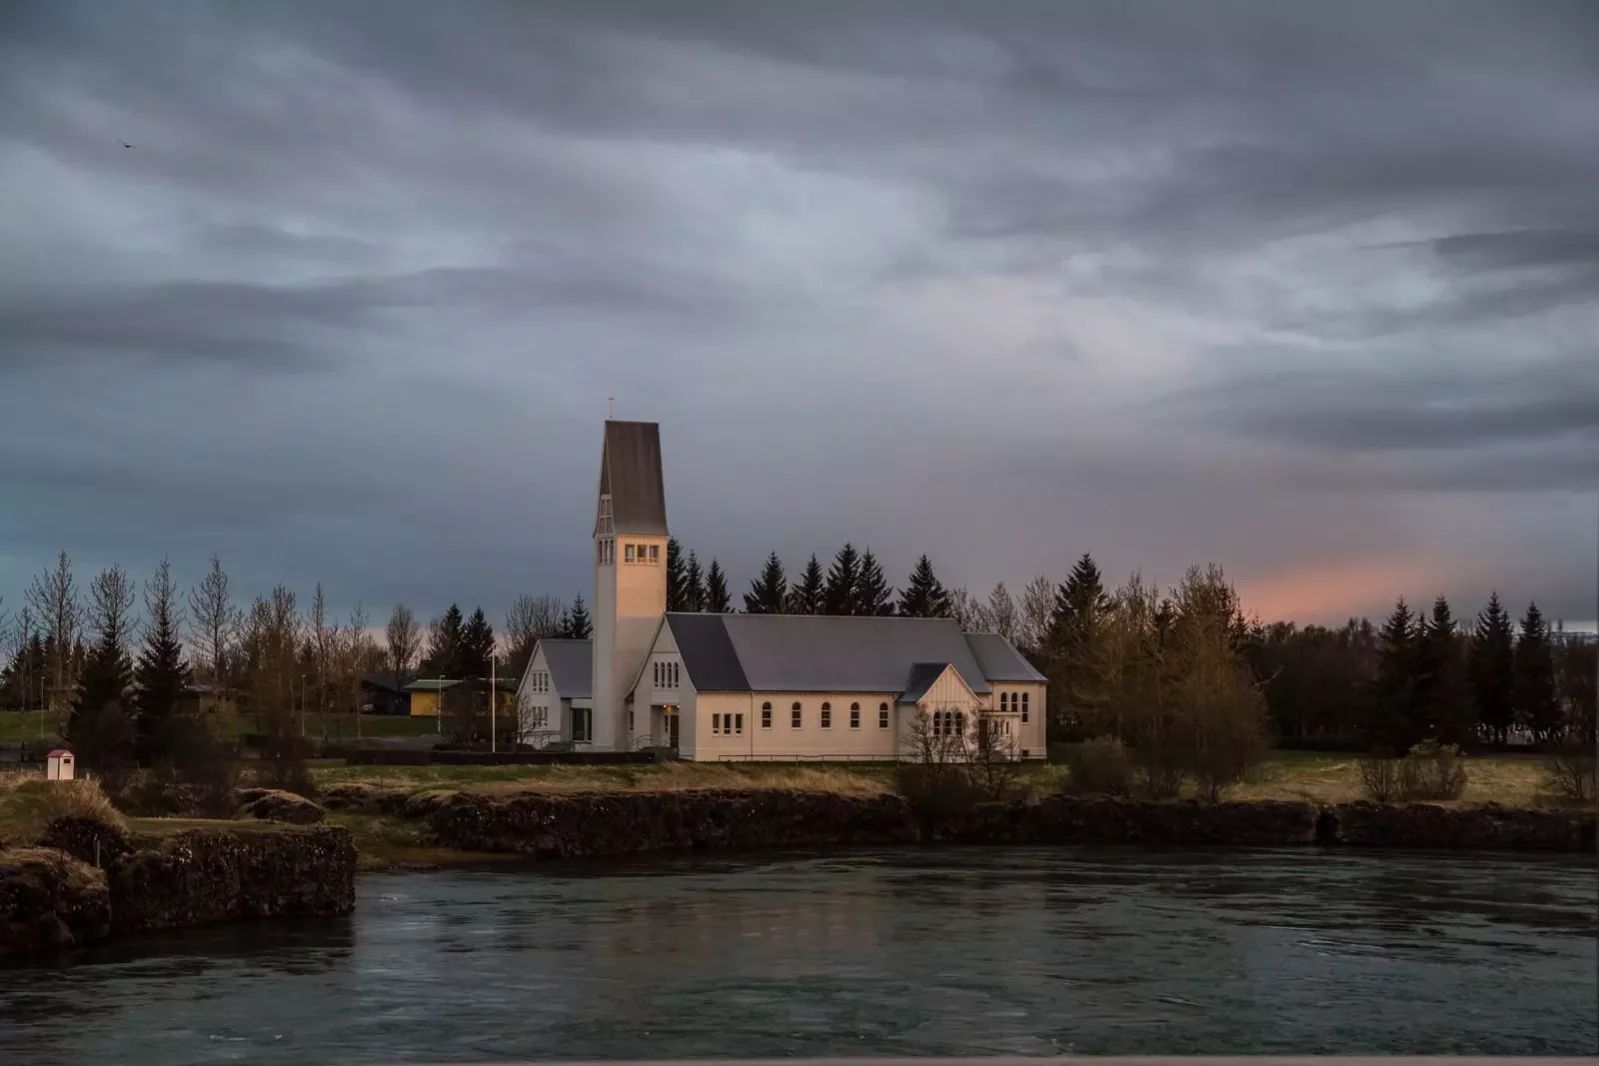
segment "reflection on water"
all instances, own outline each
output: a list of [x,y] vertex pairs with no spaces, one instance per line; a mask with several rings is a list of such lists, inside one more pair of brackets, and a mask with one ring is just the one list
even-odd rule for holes
[[541,1058],[1118,1053],[1382,1053],[1587,1054],[1595,1052],[1594,873],[1591,859],[1432,854],[986,849],[544,864],[538,870],[381,875],[361,880],[357,915],[349,919],[260,924],[150,936],[77,953],[52,965],[14,963],[0,969],[0,1061],[174,1063],[343,1063]]

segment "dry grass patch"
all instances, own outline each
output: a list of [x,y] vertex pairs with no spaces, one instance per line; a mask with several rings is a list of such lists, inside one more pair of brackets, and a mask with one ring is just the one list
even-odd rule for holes
[[783,789],[860,796],[879,795],[893,791],[891,768],[872,766],[835,766],[752,763],[702,763],[674,762],[654,764],[582,766],[570,765],[520,766],[337,767],[312,771],[321,789],[337,783],[359,782],[420,791],[445,789],[490,794],[529,792],[572,794],[595,792],[649,792],[718,789]]
[[[1258,765],[1244,782],[1227,790],[1226,798],[1234,800],[1307,800],[1324,804],[1346,803],[1366,799],[1357,755],[1278,752]],[[1538,806],[1537,796],[1544,774],[1537,756],[1482,756],[1463,759],[1468,775],[1465,791],[1456,804],[1468,806],[1492,802],[1511,807]]]
[[88,776],[70,781],[47,781],[36,773],[21,774],[12,772],[0,776],[0,839],[11,845],[30,844],[41,838],[51,822],[64,817],[82,818],[121,828],[127,826],[124,817],[110,802],[96,779]]

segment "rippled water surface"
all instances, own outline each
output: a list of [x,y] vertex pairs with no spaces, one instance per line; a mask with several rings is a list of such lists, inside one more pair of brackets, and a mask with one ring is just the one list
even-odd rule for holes
[[49,965],[12,963],[0,969],[0,1062],[178,1064],[234,1061],[295,1064],[618,1057],[1123,1053],[1595,1053],[1595,873],[1592,859],[1294,851],[1201,853],[1005,849],[663,859],[615,864],[364,876],[356,914],[348,920],[285,922],[154,935],[77,953]]

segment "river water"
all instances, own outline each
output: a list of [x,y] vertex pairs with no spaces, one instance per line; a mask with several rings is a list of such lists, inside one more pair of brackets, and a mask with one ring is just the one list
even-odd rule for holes
[[1287,1053],[1593,1054],[1596,1050],[1595,868],[1592,858],[1287,850],[1185,852],[1054,848],[862,852],[708,857],[362,876],[355,916],[153,934],[79,952],[49,964],[12,962],[0,968],[0,1062],[163,1064],[239,1062],[317,1066],[321,1064],[696,1056]]

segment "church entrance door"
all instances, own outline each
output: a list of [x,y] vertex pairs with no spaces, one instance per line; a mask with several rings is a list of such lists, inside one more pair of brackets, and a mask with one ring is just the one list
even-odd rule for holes
[[680,718],[675,709],[667,710],[664,716],[667,736],[667,746],[674,750],[678,750],[680,733],[679,734]]

